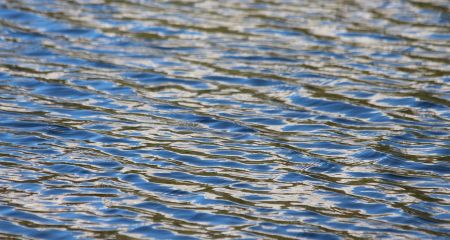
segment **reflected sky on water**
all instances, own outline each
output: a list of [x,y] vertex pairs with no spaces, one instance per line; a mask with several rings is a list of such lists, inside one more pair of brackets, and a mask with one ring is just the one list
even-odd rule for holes
[[260,0],[231,1],[47,0],[0,0],[0,238],[47,239],[268,239],[445,239],[450,237],[450,147],[450,4],[447,0],[373,1],[304,1]]

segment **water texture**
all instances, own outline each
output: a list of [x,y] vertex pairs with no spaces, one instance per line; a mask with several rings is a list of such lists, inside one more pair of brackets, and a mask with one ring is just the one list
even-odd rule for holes
[[450,2],[446,0],[372,1],[194,0],[116,0],[0,0],[0,239],[383,239],[449,239],[450,232]]

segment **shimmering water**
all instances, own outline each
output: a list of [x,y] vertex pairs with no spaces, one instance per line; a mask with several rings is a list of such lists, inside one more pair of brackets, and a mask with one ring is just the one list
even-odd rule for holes
[[322,239],[383,238],[406,239],[445,239],[450,237],[450,3],[446,0],[372,1],[192,0],[187,1],[101,0],[0,0],[0,239],[149,239]]

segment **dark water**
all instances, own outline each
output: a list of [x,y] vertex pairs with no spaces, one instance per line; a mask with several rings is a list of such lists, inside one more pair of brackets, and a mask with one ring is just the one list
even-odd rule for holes
[[352,239],[356,238],[445,239],[450,238],[450,2],[445,0],[377,1],[311,1],[241,0],[230,1],[48,0],[0,0],[0,239],[146,239]]

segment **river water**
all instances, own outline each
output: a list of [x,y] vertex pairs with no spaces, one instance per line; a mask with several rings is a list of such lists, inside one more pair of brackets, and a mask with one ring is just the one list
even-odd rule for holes
[[450,233],[450,2],[445,0],[372,1],[194,0],[120,0],[0,0],[0,239],[245,239],[380,239],[449,239]]

